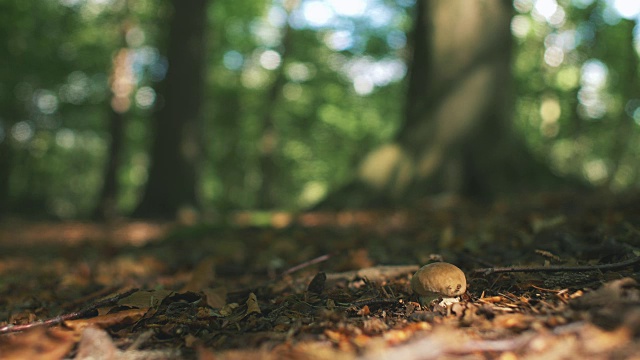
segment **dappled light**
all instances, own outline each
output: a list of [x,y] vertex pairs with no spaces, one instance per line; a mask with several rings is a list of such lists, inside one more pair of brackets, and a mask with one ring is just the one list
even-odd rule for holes
[[612,5],[616,12],[622,17],[626,19],[632,19],[640,17],[640,5],[637,1],[629,0],[613,0]]
[[540,110],[540,114],[542,121],[540,126],[540,130],[543,135],[547,137],[554,137],[558,135],[559,130],[559,126],[558,121],[560,117],[561,113],[561,108],[559,102],[554,98],[547,98],[541,103]]
[[606,85],[608,72],[606,66],[597,60],[589,60],[582,66],[581,77],[581,88],[577,95],[581,106],[578,108],[579,114],[587,118],[596,119],[603,117],[607,111],[603,96],[603,91]]
[[[205,203],[228,202],[233,206],[250,207],[265,181],[259,175],[261,128],[259,114],[271,113],[273,131],[277,138],[270,155],[281,168],[270,182],[280,207],[309,207],[336,186],[349,180],[355,158],[392,138],[401,127],[404,105],[400,99],[405,93],[412,50],[409,37],[415,1],[358,0],[354,1],[305,0],[213,5],[210,16],[213,27],[206,55],[209,70],[205,92],[204,133],[212,139],[207,155],[212,178],[202,193],[206,195]],[[169,14],[165,8],[154,9],[145,2],[129,2],[125,16],[123,1],[86,1],[60,0],[40,10],[52,18],[66,14],[69,21],[41,30],[57,41],[37,46],[40,55],[14,73],[7,99],[17,106],[17,113],[0,118],[0,144],[7,141],[25,151],[24,167],[15,170],[16,178],[25,177],[29,170],[37,168],[43,185],[62,171],[82,187],[60,184],[55,197],[42,189],[42,211],[58,214],[88,214],[96,190],[82,195],[77,189],[92,189],[100,168],[107,160],[101,151],[113,141],[106,125],[105,107],[128,118],[123,126],[125,138],[134,145],[123,150],[122,167],[117,176],[122,192],[116,202],[124,213],[140,199],[140,192],[148,178],[150,161],[136,161],[149,145],[149,118],[166,105],[166,98],[157,85],[166,78],[170,65],[159,40],[165,36],[159,28]],[[583,178],[586,182],[624,189],[635,186],[640,175],[632,161],[638,150],[631,147],[640,132],[640,101],[633,92],[633,59],[638,53],[638,27],[633,25],[640,15],[637,2],[628,0],[514,0],[510,29],[516,44],[512,59],[516,88],[515,125],[537,157],[551,164],[555,173]],[[469,50],[477,46],[473,21],[435,40],[443,51],[457,51],[456,46]],[[461,64],[444,55],[439,73],[446,78],[460,73]],[[18,46],[27,39],[15,37],[10,43],[10,55],[27,54]],[[31,195],[23,185],[24,193],[14,193],[12,202],[25,204]],[[234,163],[247,171],[216,171],[227,163]],[[50,70],[41,74],[27,69],[41,69],[47,63]],[[467,106],[453,106],[449,118]],[[434,157],[424,156],[424,164],[435,164]],[[621,131],[623,122],[630,121],[633,127]],[[85,164],[80,171],[68,160]],[[628,139],[615,141],[622,132]],[[237,153],[237,162],[226,158]],[[574,162],[564,161],[570,152]],[[51,210],[73,207],[73,211]],[[94,24],[112,24],[97,28]]]
[[[535,80],[527,76],[529,83],[519,85],[523,96],[516,111],[516,119],[528,119],[523,129],[529,141],[542,157],[551,149],[550,159],[557,172],[564,174],[574,174],[582,177],[591,184],[610,185],[617,189],[632,185],[635,181],[630,179],[632,165],[628,163],[637,151],[632,145],[640,129],[623,125],[635,118],[637,92],[633,90],[638,82],[637,61],[638,27],[633,25],[640,16],[637,2],[621,0],[583,0],[567,3],[554,0],[514,0],[514,6],[517,12],[511,22],[511,30],[519,44],[520,53],[516,52],[516,78],[525,79],[525,75],[537,70],[540,77]],[[598,40],[615,32],[619,35],[615,43],[603,44]],[[525,99],[527,91],[544,88],[542,96]],[[530,114],[527,109],[531,101],[537,103],[538,116]],[[608,158],[613,153],[628,154],[616,159]],[[543,45],[543,54],[534,48],[534,43]],[[575,163],[563,160],[570,153]],[[585,130],[597,138],[583,137]],[[535,139],[534,127],[538,129],[540,140]],[[618,58],[613,60],[614,53]]]
[[156,99],[156,93],[154,89],[147,86],[145,86],[138,89],[135,96],[136,105],[142,109],[148,109],[152,107]]
[[0,359],[308,359],[530,359],[536,358],[635,359],[640,351],[640,207],[640,0],[34,0],[5,2],[0,13],[0,217]]
[[97,224],[90,224],[79,222],[70,222],[62,224],[42,222],[37,223],[15,220],[5,224],[0,230],[0,244],[9,245],[13,243],[12,239],[20,239],[23,245],[38,246],[57,244],[67,246],[76,246],[87,243],[142,246],[147,243],[158,239],[166,234],[172,228],[172,224],[164,224],[145,222],[135,222],[105,225]]
[[18,142],[23,143],[29,140],[33,137],[34,133],[33,128],[27,121],[22,121],[17,123],[12,127],[11,132],[14,139]]
[[277,69],[280,65],[282,60],[280,54],[273,50],[266,50],[260,55],[259,60],[260,64],[264,69],[269,70],[273,70]]

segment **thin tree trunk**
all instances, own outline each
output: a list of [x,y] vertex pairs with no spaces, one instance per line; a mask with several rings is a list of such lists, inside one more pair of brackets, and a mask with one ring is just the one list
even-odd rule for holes
[[133,216],[142,217],[173,218],[181,208],[186,207],[199,208],[197,190],[197,174],[202,145],[200,138],[202,130],[200,115],[204,82],[205,35],[207,6],[207,0],[172,0],[174,12],[170,25],[168,52],[169,69],[163,87],[159,92],[164,99],[164,105],[158,112],[154,123],[155,131],[151,154],[151,161],[148,180],[145,193],[135,212]]
[[[635,125],[634,120],[629,114],[623,113],[619,117],[616,140],[612,145],[611,155],[612,163],[610,171],[605,186],[611,188],[625,156],[629,150],[629,145],[634,135],[633,126]],[[623,99],[632,99],[640,94],[640,83],[631,79],[637,79],[638,75],[638,57],[635,48],[634,34],[635,22],[628,20],[624,20],[627,27],[627,41],[628,45],[627,54],[624,54],[626,61],[626,77],[629,81],[623,81],[621,90]]]
[[[125,115],[129,109],[133,88],[132,84],[133,80],[131,65],[128,59],[128,52],[126,40],[126,34],[130,27],[126,14],[124,14],[120,41],[121,47],[113,60],[110,82],[113,97],[108,105],[108,123],[110,138],[109,149],[103,175],[103,184],[93,216],[97,220],[112,220],[118,216],[117,203],[120,188],[118,178],[118,172],[121,166],[124,137]],[[129,5],[123,6],[126,10]]]
[[[281,48],[281,63],[276,71],[274,80],[267,94],[262,122],[263,125],[261,133],[262,135],[259,161],[262,178],[261,184],[258,194],[259,200],[258,207],[264,209],[272,209],[277,203],[274,185],[277,172],[277,166],[275,158],[275,154],[278,144],[278,133],[274,123],[274,116],[273,111],[276,103],[279,99],[286,81],[284,69],[284,65],[287,55],[291,53],[292,41],[291,42],[292,30],[287,20],[283,33]],[[288,9],[289,14],[293,9]]]
[[0,220],[5,217],[9,210],[9,182],[11,174],[12,164],[12,151],[9,138],[8,129],[5,129],[4,139],[0,139]]
[[111,138],[109,148],[108,157],[105,166],[103,180],[103,186],[99,198],[98,203],[94,211],[94,218],[101,220],[112,220],[118,216],[117,204],[117,200],[120,188],[118,180],[118,172],[121,167],[125,117],[123,113],[119,113],[112,109],[109,109],[109,133]]

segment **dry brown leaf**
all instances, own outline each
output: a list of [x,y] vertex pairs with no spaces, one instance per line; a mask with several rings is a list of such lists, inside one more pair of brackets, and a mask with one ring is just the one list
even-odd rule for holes
[[415,323],[411,323],[407,326],[401,329],[395,329],[387,331],[383,334],[383,337],[389,345],[393,345],[401,343],[413,336],[415,332],[419,331],[432,330],[432,325],[426,322],[417,322]]
[[212,308],[219,309],[223,308],[226,304],[227,288],[222,286],[221,287],[211,288],[204,288],[202,291],[206,297],[207,305]]
[[369,305],[366,305],[359,310],[358,310],[357,314],[361,316],[366,316],[370,314],[370,310],[368,306]]
[[364,347],[369,343],[372,338],[370,336],[363,334],[359,334],[352,338],[352,340],[353,344],[360,348]]
[[126,310],[115,313],[105,315],[101,315],[87,319],[68,320],[64,322],[65,325],[75,330],[81,330],[91,326],[96,326],[102,328],[107,328],[111,326],[131,324],[143,317],[147,311],[147,309],[129,309],[131,310]]
[[215,354],[212,350],[205,347],[200,344],[199,343],[196,347],[197,355],[199,360],[215,360],[221,358]]
[[166,297],[172,295],[174,292],[167,290],[152,290],[150,291],[144,290],[142,291],[138,291],[118,301],[118,305],[127,306],[141,308],[146,308],[155,307],[159,305]]
[[363,330],[368,334],[378,334],[388,330],[389,326],[385,323],[385,321],[381,319],[376,317],[371,317],[373,318],[366,319],[363,323]]
[[506,328],[521,331],[529,328],[532,322],[535,320],[532,316],[519,313],[514,313],[512,314],[503,314],[496,316],[493,322],[493,326],[500,328]]
[[328,329],[326,329],[325,331],[324,329],[324,334],[329,340],[334,342],[337,343],[348,340],[348,336],[347,336],[341,332]]
[[39,327],[29,331],[4,338],[0,343],[0,358],[4,360],[22,360],[26,359],[41,360],[55,360],[62,359],[72,348],[77,340],[76,333],[57,328],[58,329],[47,329],[43,327]]
[[207,257],[201,261],[195,268],[192,273],[191,277],[188,283],[182,288],[180,292],[186,292],[188,291],[197,292],[209,287],[215,278],[215,260],[211,257]]
[[191,334],[187,334],[184,338],[185,344],[187,347],[191,348],[200,341],[197,337]]
[[226,304],[219,310],[219,314],[224,317],[231,315],[235,309],[239,307],[239,304],[237,303],[228,303],[230,304]]
[[261,312],[257,299],[256,295],[254,293],[250,293],[246,303],[247,307],[247,310],[246,314],[248,315],[254,313],[261,313]]

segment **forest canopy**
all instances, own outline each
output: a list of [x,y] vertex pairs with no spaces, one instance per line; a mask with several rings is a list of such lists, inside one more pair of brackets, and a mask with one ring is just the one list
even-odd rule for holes
[[[417,2],[410,0],[212,0],[204,3],[202,83],[198,134],[196,196],[203,209],[303,209],[312,206],[355,178],[358,165],[370,151],[394,139],[405,123],[408,85],[417,65],[413,63]],[[149,178],[156,114],[179,96],[161,87],[173,65],[169,60],[171,25],[178,6],[166,0],[90,0],[26,1],[10,0],[0,5],[0,38],[2,42],[0,65],[0,207],[12,213],[67,218],[90,216],[100,200],[116,138],[112,124],[121,124],[116,166],[114,208],[121,214],[131,213],[140,201]],[[640,3],[633,0],[514,0],[510,5],[512,104],[512,124],[530,152],[558,177],[574,179],[589,186],[616,191],[636,190],[640,179],[640,90],[638,68]]]

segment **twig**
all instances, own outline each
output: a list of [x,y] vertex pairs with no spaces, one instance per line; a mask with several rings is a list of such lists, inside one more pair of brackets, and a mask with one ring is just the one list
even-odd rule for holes
[[328,260],[331,256],[331,254],[327,254],[320,256],[302,263],[293,267],[290,268],[279,275],[279,277],[282,277],[288,275],[292,273],[300,270],[311,265],[322,262]]
[[312,265],[325,261],[331,258],[332,254],[325,254],[320,256],[304,262],[294,266],[284,271],[270,280],[265,281],[258,285],[250,288],[245,288],[230,292],[227,295],[227,299],[236,299],[247,295],[251,292],[255,292],[259,289],[265,287],[274,282],[280,280],[286,276]]
[[74,300],[69,303],[67,303],[61,308],[68,310],[70,310],[82,305],[86,304],[94,300],[99,299],[115,292],[120,288],[116,286],[112,286],[110,287],[104,288],[100,290],[82,297]]
[[640,264],[640,256],[620,262],[607,264],[595,265],[571,266],[540,266],[520,267],[516,266],[512,267],[499,267],[483,268],[474,270],[474,273],[484,275],[488,275],[496,273],[527,272],[574,272],[600,270],[613,270],[625,268],[633,265]]
[[115,296],[98,301],[76,312],[73,312],[57,316],[47,320],[41,321],[18,325],[14,325],[10,324],[2,327],[0,327],[0,334],[10,333],[24,331],[33,328],[43,326],[50,326],[57,325],[68,320],[80,318],[87,315],[93,311],[101,307],[111,305],[116,303],[121,299],[139,290],[137,289],[132,289],[123,293],[115,295]]

